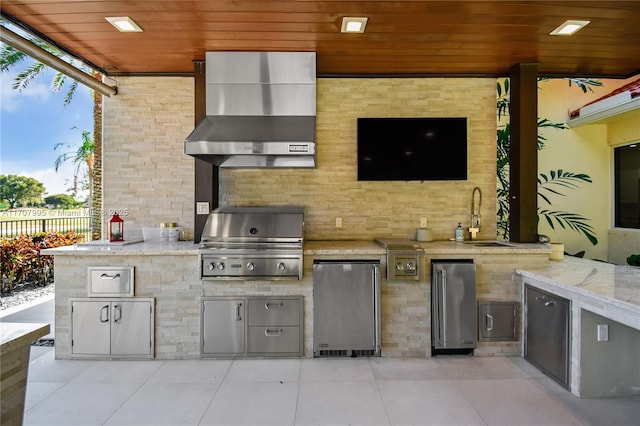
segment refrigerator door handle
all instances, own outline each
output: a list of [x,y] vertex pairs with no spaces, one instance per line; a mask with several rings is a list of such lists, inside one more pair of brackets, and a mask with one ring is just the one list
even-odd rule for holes
[[435,303],[433,317],[435,327],[437,346],[443,344],[443,326],[442,322],[444,301],[441,288],[443,280],[442,279],[444,271],[441,267],[436,266],[434,269],[434,272],[436,276],[436,280],[434,287],[434,293],[433,302]]
[[442,340],[444,344],[447,340],[446,336],[447,324],[447,308],[446,310],[447,302],[446,304],[447,298],[447,277],[446,270],[442,269],[441,273],[442,283],[442,293],[441,297],[442,307],[441,317],[442,329]]
[[372,269],[373,289],[374,323],[374,346],[376,354],[380,354],[381,348],[381,308],[380,273],[380,269],[379,265],[374,265]]

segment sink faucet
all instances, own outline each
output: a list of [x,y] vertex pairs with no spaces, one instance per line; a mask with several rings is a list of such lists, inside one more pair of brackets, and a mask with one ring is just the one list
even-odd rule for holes
[[[481,189],[479,187],[475,187],[472,192],[471,209],[471,222],[469,230],[472,240],[475,239],[476,235],[480,230],[481,226],[481,214],[480,214],[482,199]],[[475,199],[476,191],[478,194],[478,198],[477,211],[475,208]]]

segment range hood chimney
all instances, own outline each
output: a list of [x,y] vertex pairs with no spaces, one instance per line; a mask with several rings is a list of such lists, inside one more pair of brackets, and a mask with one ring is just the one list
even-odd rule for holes
[[206,116],[185,140],[185,153],[221,167],[236,168],[315,168],[316,82],[316,52],[206,52]]

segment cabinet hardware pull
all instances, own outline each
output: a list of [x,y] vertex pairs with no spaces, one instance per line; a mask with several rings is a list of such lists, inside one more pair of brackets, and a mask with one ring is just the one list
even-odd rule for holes
[[122,319],[122,307],[119,305],[114,305],[114,323],[117,322]]
[[115,279],[120,278],[121,275],[119,273],[112,275],[104,273],[100,275],[101,280],[102,279]]
[[538,302],[543,303],[545,307],[551,306],[555,306],[557,302],[558,301],[552,300],[548,300],[545,298],[541,296],[537,296],[535,300]]
[[[104,323],[109,322],[109,305],[105,305],[100,308],[100,322]],[[106,316],[103,314],[106,313]]]
[[241,314],[240,310],[242,305],[243,304],[239,303],[235,306],[235,312],[236,316],[235,320],[238,321],[242,321]]
[[277,303],[273,303],[267,302],[265,304],[265,309],[269,310],[270,309],[279,309],[283,307],[283,302],[281,301]]
[[486,330],[488,331],[492,331],[493,329],[493,316],[489,314],[486,314]]
[[281,336],[283,332],[283,329],[267,329],[269,328],[265,329],[265,336],[270,337],[274,337]]

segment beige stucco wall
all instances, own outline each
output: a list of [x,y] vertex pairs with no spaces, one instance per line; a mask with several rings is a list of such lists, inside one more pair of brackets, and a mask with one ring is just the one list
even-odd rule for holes
[[[478,238],[495,239],[495,79],[434,78],[430,79],[318,79],[317,84],[317,168],[302,170],[221,170],[220,195],[222,205],[296,204],[305,206],[306,239],[367,239],[377,236],[405,238],[413,237],[422,217],[426,217],[436,239],[449,239],[459,221],[468,228],[472,188],[480,186],[483,196],[482,208],[483,226]],[[128,208],[124,229],[155,225],[159,222],[175,221],[187,229],[187,235],[193,237],[193,159],[183,154],[183,141],[193,128],[193,79],[178,77],[120,77],[118,95],[105,100],[104,117],[104,209]],[[357,182],[356,177],[356,118],[369,116],[437,116],[468,117],[469,171],[467,181],[443,182]],[[335,228],[336,217],[343,217],[343,228]]]
[[[539,225],[539,233],[550,236],[553,241],[564,242],[566,252],[574,253],[584,250],[587,258],[609,260],[610,232],[612,221],[613,186],[612,179],[613,152],[610,137],[615,134],[615,140],[629,139],[629,123],[623,128],[614,131],[605,121],[565,130],[541,129],[540,133],[546,138],[545,147],[539,154],[538,172],[549,175],[549,171],[560,169],[577,173],[587,173],[591,178],[593,183],[580,183],[577,189],[555,187],[563,196],[546,193],[552,201],[551,207],[539,198],[538,203],[539,209],[556,210],[579,214],[589,219],[588,223],[595,229],[598,244],[594,246],[583,235],[571,230],[563,229],[555,223],[555,231],[541,218]],[[538,115],[551,121],[563,123],[568,120],[568,112],[581,107],[623,85],[630,80],[601,80],[604,87],[594,87],[592,92],[584,93],[575,85],[570,86],[566,79],[554,79],[539,83],[539,98]]]

